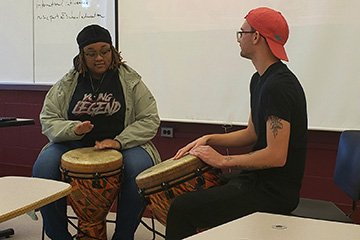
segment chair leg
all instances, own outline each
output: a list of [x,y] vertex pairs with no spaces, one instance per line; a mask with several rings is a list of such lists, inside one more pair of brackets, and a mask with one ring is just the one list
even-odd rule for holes
[[[146,228],[151,231],[153,236],[152,240],[155,240],[156,238],[156,234],[157,234],[162,237],[165,238],[165,236],[159,232],[156,231],[155,226],[155,221],[153,216],[151,216],[151,227],[146,224],[141,218],[140,216],[140,223]],[[116,221],[115,220],[111,220],[107,219],[106,222],[112,223],[116,224]],[[141,217],[144,212],[145,211],[143,211],[141,215]]]
[[349,217],[351,217],[355,211],[357,206],[357,201],[354,201],[353,199],[352,204],[352,208],[350,213],[346,215]]
[[[146,224],[141,218],[145,210],[145,208],[142,213],[140,215],[140,223],[146,228],[152,232],[152,236],[153,236],[152,240],[155,240],[157,235],[165,239],[165,235],[157,231],[155,225],[155,220],[153,215],[151,215],[151,227]],[[67,219],[68,223],[74,227],[75,229],[79,230],[78,227],[69,219],[73,219],[77,220],[78,219],[77,216],[69,216],[68,214]],[[42,235],[41,239],[44,240],[45,238],[45,231],[43,225],[42,228]],[[106,219],[106,222],[117,224],[115,220]],[[77,235],[75,234],[73,237],[74,237]]]
[[[155,225],[155,220],[153,216],[151,216],[151,227],[146,224],[143,220],[140,220],[140,223],[146,228],[152,232],[152,240],[154,240],[156,239],[156,235],[158,235],[165,239],[165,235],[164,235],[156,230]],[[42,230],[41,239],[44,240],[45,238],[45,231],[43,226],[42,225]],[[113,223],[114,223],[115,225],[116,221],[107,219],[106,222]],[[67,221],[76,229],[78,228],[69,220]],[[73,216],[68,216],[68,219],[76,219],[78,218]],[[13,232],[12,234],[14,234]]]
[[6,237],[4,238],[10,238],[11,235],[14,235],[14,230],[11,228],[3,230],[0,231],[0,238]]
[[152,230],[153,230],[152,234],[153,232],[153,239],[151,240],[155,240],[156,236],[155,231],[155,223],[154,218],[155,217],[151,216]]
[[152,215],[151,217],[151,225],[152,225],[151,227],[142,220],[140,220],[140,223],[146,228],[150,231],[152,232],[153,236],[153,240],[155,240],[156,236],[157,235],[165,239],[165,235],[161,233],[156,230],[155,225],[154,217]]

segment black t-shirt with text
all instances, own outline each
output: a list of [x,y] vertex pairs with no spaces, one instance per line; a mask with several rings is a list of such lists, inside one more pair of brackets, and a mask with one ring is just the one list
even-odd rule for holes
[[102,79],[93,79],[87,74],[84,76],[79,76],[77,85],[69,105],[68,116],[70,120],[89,121],[94,125],[94,127],[91,132],[87,133],[81,140],[87,145],[92,146],[98,141],[106,139],[112,139],[117,135],[122,132],[124,128],[125,110],[125,101],[122,86],[117,71],[115,70],[106,72]]

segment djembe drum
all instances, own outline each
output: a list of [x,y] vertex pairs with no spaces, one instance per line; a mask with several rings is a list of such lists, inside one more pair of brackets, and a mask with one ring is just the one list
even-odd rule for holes
[[72,191],[68,198],[68,200],[78,218],[78,232],[77,239],[100,239],[107,240],[106,225],[106,217],[112,205],[120,190],[123,163],[121,153],[113,149],[97,150],[92,147],[75,149],[67,152],[62,155],[60,170],[64,181],[69,182],[72,186]]
[[140,194],[145,198],[149,205],[148,205],[152,211],[155,218],[164,225],[166,225],[167,214],[171,203],[175,197],[185,193],[202,189],[206,189],[220,184],[219,169],[216,169],[206,164],[196,157],[191,155],[187,155],[177,160],[169,159],[158,164],[142,172],[136,177],[136,181]]

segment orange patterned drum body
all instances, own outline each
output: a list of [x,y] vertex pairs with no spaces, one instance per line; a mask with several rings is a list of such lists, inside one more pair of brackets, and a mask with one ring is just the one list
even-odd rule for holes
[[196,191],[200,189],[206,189],[220,184],[219,169],[215,169],[207,165],[195,156],[187,155],[177,160],[169,159],[146,170],[139,174],[136,178],[136,182],[140,192],[145,198],[147,200],[155,218],[164,225],[166,225],[167,214],[172,201],[175,197],[188,192]]
[[61,164],[61,171],[64,180],[72,185],[72,191],[68,198],[69,202],[78,218],[78,226],[80,230],[78,234],[78,239],[100,239],[107,240],[106,227],[106,217],[112,205],[120,190],[123,163],[121,153],[115,150],[108,149],[104,150],[97,150],[93,147],[76,149],[69,151],[62,155]]

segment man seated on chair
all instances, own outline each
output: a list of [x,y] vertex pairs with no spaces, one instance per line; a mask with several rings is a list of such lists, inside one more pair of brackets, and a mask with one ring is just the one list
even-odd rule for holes
[[[190,143],[178,151],[175,157],[177,159],[188,153],[195,155],[211,166],[218,168],[239,168],[243,171],[229,179],[226,184],[201,191],[186,193],[174,199],[168,214],[166,230],[166,240],[182,239],[196,233],[199,229],[210,228],[258,211],[283,214],[288,214],[297,207],[305,163],[307,138],[307,115],[305,94],[301,85],[296,77],[281,60],[288,60],[284,47],[288,37],[288,25],[281,13],[272,9],[262,7],[251,10],[245,17],[245,21],[237,33],[237,40],[241,49],[240,56],[251,60],[256,70],[250,81],[251,109],[247,128],[230,133],[206,135]],[[252,151],[246,154],[225,156],[220,154],[210,146],[240,147],[253,145]]]

